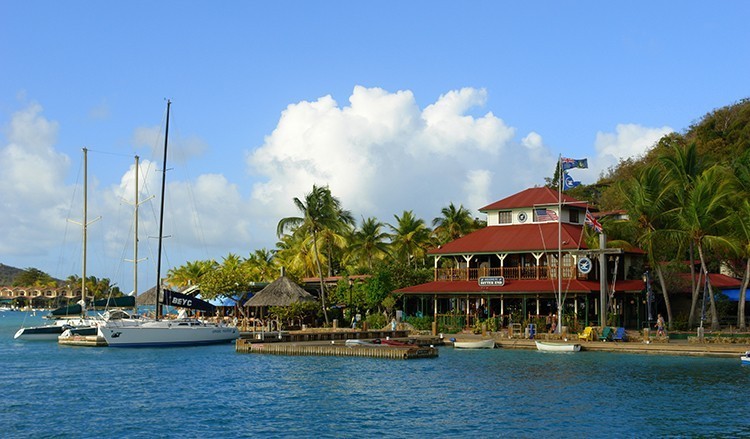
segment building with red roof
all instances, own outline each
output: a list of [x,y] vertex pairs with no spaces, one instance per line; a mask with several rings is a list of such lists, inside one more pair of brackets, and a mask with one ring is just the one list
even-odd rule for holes
[[478,209],[488,217],[486,227],[428,251],[434,259],[434,279],[430,282],[397,290],[403,295],[406,315],[431,316],[438,325],[471,327],[494,318],[494,325],[525,324],[530,322],[545,323],[558,309],[558,300],[563,303],[563,325],[572,328],[597,324],[600,320],[602,296],[609,305],[605,308],[614,316],[609,324],[614,326],[641,327],[645,318],[643,268],[643,252],[638,249],[588,248],[585,237],[593,232],[584,232],[584,221],[588,204],[564,194],[558,202],[558,192],[547,187],[537,187],[524,190]]

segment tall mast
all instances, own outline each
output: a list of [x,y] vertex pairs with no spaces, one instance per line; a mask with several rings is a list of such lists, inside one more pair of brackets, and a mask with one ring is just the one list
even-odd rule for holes
[[134,265],[133,276],[133,296],[137,298],[138,292],[138,272],[137,268],[138,262],[138,227],[139,187],[139,183],[138,179],[139,175],[139,156],[135,155],[135,183],[134,206],[134,257],[133,261]]
[[558,300],[557,298],[558,306],[558,323],[556,329],[557,333],[562,333],[563,313],[562,294],[562,248],[561,250],[562,242],[561,232],[562,214],[562,189],[563,177],[561,155],[559,155],[558,164],[558,171],[559,175],[558,186],[558,262],[557,266],[558,270]]
[[161,311],[160,301],[160,296],[162,292],[161,281],[161,267],[162,251],[163,229],[163,223],[165,199],[165,190],[167,166],[167,156],[168,136],[171,101],[167,99],[167,109],[165,133],[162,178],[161,194],[160,213],[158,242],[157,265],[156,307],[155,317],[158,321]]
[[86,275],[87,247],[87,167],[87,147],[82,149],[84,157],[83,196],[83,209],[82,232],[82,274],[81,285],[82,297],[81,312],[83,317],[85,317]]

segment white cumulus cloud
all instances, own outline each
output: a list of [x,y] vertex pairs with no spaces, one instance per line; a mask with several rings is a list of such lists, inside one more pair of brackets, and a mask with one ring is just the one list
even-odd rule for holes
[[601,131],[596,134],[595,147],[597,154],[596,160],[590,161],[590,165],[594,163],[594,169],[600,172],[604,171],[611,167],[616,165],[623,159],[634,157],[640,157],[647,151],[662,137],[674,131],[671,127],[665,126],[658,128],[645,127],[637,124],[618,124],[614,133],[606,133]]

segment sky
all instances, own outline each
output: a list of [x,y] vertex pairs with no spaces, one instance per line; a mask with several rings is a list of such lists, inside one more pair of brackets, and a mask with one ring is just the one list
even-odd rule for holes
[[279,219],[298,215],[292,199],[304,197],[316,185],[327,185],[359,222],[370,216],[395,225],[395,216],[410,210],[429,225],[450,202],[468,208],[475,217],[484,218],[478,209],[526,188],[545,184],[559,156],[588,159],[589,169],[571,171],[574,178],[588,185],[621,160],[642,155],[664,134],[684,131],[710,111],[750,97],[750,3],[743,1],[430,1],[119,1],[0,1],[0,263],[21,268],[36,267],[58,278],[82,273],[83,148],[87,148],[87,274],[108,278],[125,292],[133,291],[135,156],[139,155],[138,291],[154,286],[166,100],[171,99],[163,272],[191,260],[221,259],[231,253],[246,257],[258,248],[274,249]]

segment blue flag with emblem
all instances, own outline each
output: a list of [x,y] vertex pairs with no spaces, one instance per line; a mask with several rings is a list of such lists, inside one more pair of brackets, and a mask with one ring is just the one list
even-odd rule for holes
[[563,190],[566,190],[571,189],[580,185],[582,183],[579,181],[575,181],[567,172],[563,172]]

